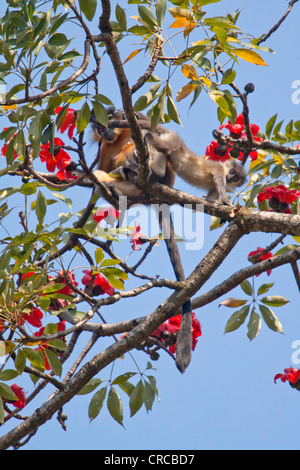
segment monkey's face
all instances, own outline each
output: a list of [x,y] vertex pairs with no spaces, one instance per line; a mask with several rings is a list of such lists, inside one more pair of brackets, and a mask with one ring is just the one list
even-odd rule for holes
[[226,182],[232,187],[238,187],[242,185],[246,182],[246,172],[243,166],[234,160],[229,160],[231,161],[226,161],[225,165],[226,167]]

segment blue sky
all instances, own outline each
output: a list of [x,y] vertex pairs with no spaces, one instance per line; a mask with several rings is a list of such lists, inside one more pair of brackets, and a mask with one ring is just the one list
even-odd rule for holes
[[[264,282],[276,282],[271,293],[283,295],[292,302],[275,311],[283,324],[284,334],[280,335],[269,330],[264,324],[258,337],[251,344],[246,335],[246,325],[230,335],[224,335],[224,327],[232,311],[213,303],[196,312],[204,330],[193,356],[192,363],[184,375],[180,375],[170,358],[162,354],[160,360],[152,365],[158,369],[152,373],[157,379],[160,400],[154,404],[153,409],[148,415],[144,409],[130,419],[127,398],[123,396],[125,430],[111,419],[105,407],[96,420],[89,424],[88,407],[92,395],[77,397],[63,409],[68,414],[67,433],[62,430],[55,418],[43,426],[29,443],[26,449],[101,449],[105,450],[164,449],[168,450],[187,449],[205,450],[216,449],[300,449],[300,395],[286,384],[279,383],[275,386],[272,380],[275,374],[292,365],[293,342],[300,339],[299,295],[290,267],[283,267],[273,272],[270,279],[264,273],[255,282],[257,286]],[[241,89],[247,82],[255,82],[256,92],[249,97],[251,123],[255,121],[263,130],[269,118],[277,112],[287,125],[291,118],[299,119],[299,105],[292,103],[292,82],[300,80],[299,59],[300,42],[299,33],[300,6],[296,5],[292,13],[278,31],[272,36],[266,45],[275,50],[277,54],[262,54],[269,67],[259,67],[241,61],[236,82]],[[264,1],[224,0],[219,4],[208,6],[206,10],[210,16],[221,15],[243,8],[238,25],[256,37],[268,31],[279,19],[289,4],[283,0]],[[183,128],[174,125],[169,125],[180,133],[189,147],[201,155],[212,138],[211,131],[218,126],[215,105],[203,95],[189,112],[186,102],[180,103],[179,108]],[[269,244],[277,236],[254,234],[243,238],[234,251],[205,286],[205,291],[227,278],[233,271],[247,266],[247,254],[258,246]],[[133,299],[102,312],[111,322],[151,313],[159,302],[166,297],[165,291],[148,292],[138,299]],[[215,242],[220,232],[209,232],[209,216],[204,217],[204,246],[199,252],[187,251],[183,258],[187,276]],[[164,277],[174,278],[163,245],[160,245],[142,267],[141,272],[155,275],[159,272]],[[104,69],[101,93],[111,98],[118,107],[122,105],[112,74]],[[114,375],[127,371],[136,371],[134,363],[130,357],[115,362]],[[132,84],[142,72],[139,59],[125,67]],[[132,354],[142,370],[146,367],[147,357],[135,350]],[[175,187],[196,194],[200,192],[178,180]],[[173,83],[174,94],[185,82],[180,72]],[[52,391],[48,387],[36,402],[39,407]],[[245,296],[238,287],[229,295],[233,297]],[[75,206],[81,207],[82,197],[78,195],[73,202]],[[110,376],[110,367],[98,376],[104,379]],[[132,49],[122,50],[122,58],[126,58]],[[128,260],[133,264],[138,255],[134,254]],[[24,387],[31,391],[30,380]],[[128,2],[119,1],[122,8]],[[10,429],[10,423],[1,432]],[[80,42],[76,50],[82,50]]]

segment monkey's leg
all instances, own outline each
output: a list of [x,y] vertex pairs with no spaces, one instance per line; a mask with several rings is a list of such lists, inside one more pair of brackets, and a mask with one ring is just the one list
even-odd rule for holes
[[94,173],[97,179],[103,183],[109,183],[113,185],[117,192],[118,192],[122,195],[130,197],[140,196],[139,195],[143,192],[137,188],[134,184],[128,181],[124,181],[120,179],[116,178],[101,170],[95,170]]
[[[177,336],[176,345],[176,363],[177,367],[181,373],[184,373],[191,360],[192,346],[192,316],[191,303],[189,299],[182,307],[182,316],[180,330]],[[165,241],[170,258],[176,277],[177,281],[184,281],[186,280],[178,246],[175,237],[174,228],[171,216],[170,209],[167,215],[164,213],[165,217],[160,211],[159,216],[159,222],[161,226],[163,234],[166,233]]]

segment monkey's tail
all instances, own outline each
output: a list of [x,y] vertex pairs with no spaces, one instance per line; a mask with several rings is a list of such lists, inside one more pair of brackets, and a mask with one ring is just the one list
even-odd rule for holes
[[[192,312],[190,299],[182,305],[182,316],[180,328],[176,341],[176,365],[180,372],[184,373],[191,360],[192,348]],[[165,210],[163,212],[159,212],[158,216],[170,258],[176,277],[177,281],[184,281],[186,280],[178,246],[175,237],[175,233],[169,206],[168,207],[168,211],[166,211],[166,206],[164,205]]]

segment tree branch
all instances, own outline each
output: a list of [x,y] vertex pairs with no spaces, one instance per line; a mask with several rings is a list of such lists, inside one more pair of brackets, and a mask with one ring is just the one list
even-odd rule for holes
[[289,6],[287,10],[280,20],[277,23],[277,24],[272,27],[269,32],[260,39],[257,43],[257,45],[261,45],[260,44],[268,39],[281,25],[287,17],[291,11],[293,7],[299,0],[292,0],[289,2]]

